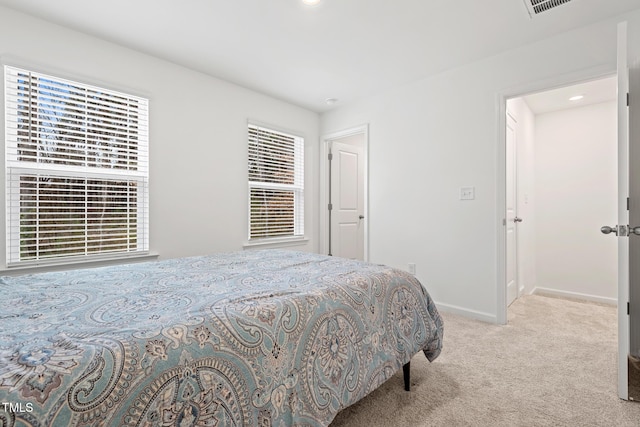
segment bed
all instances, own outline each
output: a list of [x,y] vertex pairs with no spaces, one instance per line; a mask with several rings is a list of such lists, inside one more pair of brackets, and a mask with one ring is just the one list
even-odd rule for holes
[[0,426],[327,426],[341,409],[357,401],[391,377],[419,351],[432,361],[441,353],[443,322],[425,288],[410,274],[384,266],[302,252],[278,250],[254,250],[125,265],[0,278]]

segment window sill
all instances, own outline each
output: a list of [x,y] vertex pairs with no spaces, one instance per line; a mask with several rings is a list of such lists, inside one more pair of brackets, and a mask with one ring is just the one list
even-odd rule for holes
[[0,274],[5,275],[20,275],[45,272],[77,269],[84,268],[90,268],[114,265],[136,263],[157,260],[160,254],[154,253],[140,253],[142,254],[114,257],[99,257],[91,259],[71,260],[65,260],[42,262],[27,262],[19,264],[14,264],[0,270]]
[[309,239],[305,237],[296,237],[294,238],[272,239],[264,239],[262,240],[245,242],[243,245],[243,249],[264,248],[272,248],[292,246],[301,246],[306,245],[309,241]]

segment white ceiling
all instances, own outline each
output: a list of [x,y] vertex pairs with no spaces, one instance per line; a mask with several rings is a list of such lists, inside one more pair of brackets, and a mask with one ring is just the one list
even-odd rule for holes
[[[542,92],[531,94],[523,97],[525,101],[534,114],[542,114],[570,108],[574,108],[609,101],[613,101],[617,99],[617,77],[613,76],[605,78]],[[584,97],[580,100],[572,101],[568,98],[579,95]]]
[[[318,6],[310,7],[295,0],[0,0],[0,4],[173,62],[310,109],[321,112],[369,95],[569,30],[640,8],[640,0],[574,0],[530,18],[523,0],[322,0]],[[325,103],[326,98],[337,98],[338,102],[330,106]]]

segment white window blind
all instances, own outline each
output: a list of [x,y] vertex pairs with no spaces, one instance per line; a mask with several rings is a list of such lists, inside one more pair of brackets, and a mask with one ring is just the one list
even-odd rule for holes
[[303,138],[255,125],[249,123],[248,133],[249,219],[249,240],[254,241],[258,239],[304,236],[304,142]]
[[133,96],[12,67],[5,66],[6,190],[7,224],[7,265],[50,262],[70,258],[90,258],[148,252],[148,100]]

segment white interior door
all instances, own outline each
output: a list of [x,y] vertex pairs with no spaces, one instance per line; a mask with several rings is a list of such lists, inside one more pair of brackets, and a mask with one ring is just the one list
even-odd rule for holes
[[[627,24],[623,23],[618,26],[617,71],[618,87],[618,224],[628,224],[628,212],[626,204],[628,193],[628,114],[626,99],[628,88],[627,43]],[[629,257],[628,239],[619,237],[618,242],[618,365],[618,393],[620,398],[628,400],[628,365],[627,358],[629,351],[629,317],[625,309],[629,299]]]
[[506,222],[506,287],[507,307],[518,297],[518,290],[517,237],[517,225],[521,220],[517,215],[517,154],[516,131],[516,123],[512,116],[507,113],[506,126]]
[[331,207],[330,236],[331,255],[346,258],[364,260],[364,232],[365,228],[364,203],[364,150],[361,144],[352,144],[334,140],[331,144],[331,180],[330,203]]
[[618,282],[618,341],[619,345],[618,374],[619,396],[624,399],[640,400],[640,45],[637,41],[640,34],[640,28],[631,27],[625,22],[618,25],[618,160],[619,164],[618,213],[618,225],[611,228],[603,226],[603,232],[615,232],[618,236],[619,277]]
[[640,400],[640,260],[640,47],[636,45],[631,46],[633,40],[637,41],[638,31],[628,34],[629,51],[628,62],[629,67],[628,80],[629,89],[628,108],[628,148],[629,186],[628,221],[629,226],[628,235],[628,261],[629,273],[628,277],[629,309],[628,319],[629,327],[628,373],[628,399]]

